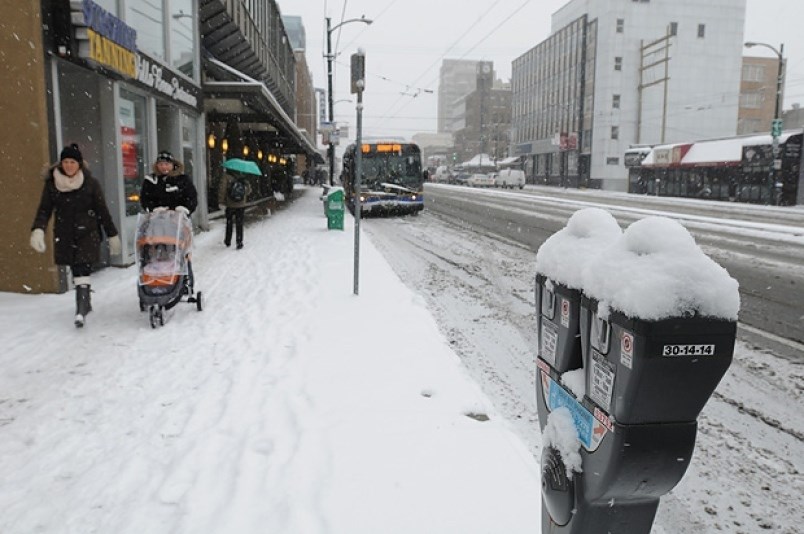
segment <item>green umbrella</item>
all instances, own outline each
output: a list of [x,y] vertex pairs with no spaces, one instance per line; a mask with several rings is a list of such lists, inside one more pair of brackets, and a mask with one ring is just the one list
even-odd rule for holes
[[223,164],[223,167],[229,170],[249,174],[261,176],[262,174],[258,166],[255,162],[236,158],[226,160]]

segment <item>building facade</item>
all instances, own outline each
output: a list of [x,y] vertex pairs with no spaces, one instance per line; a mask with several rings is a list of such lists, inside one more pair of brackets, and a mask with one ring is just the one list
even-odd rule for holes
[[[200,82],[200,50],[197,27],[197,10],[192,0],[172,0],[143,6],[109,0],[72,2],[68,0],[20,1],[6,15],[6,22],[14,26],[25,48],[21,49],[11,40],[3,41],[5,72],[17,73],[26,90],[1,95],[15,129],[4,136],[7,154],[12,154],[10,173],[0,181],[14,180],[6,185],[12,196],[10,224],[0,232],[0,273],[0,291],[59,292],[69,289],[71,274],[53,264],[52,254],[36,255],[27,248],[27,239],[42,188],[41,171],[50,162],[55,162],[63,145],[77,142],[93,175],[99,179],[114,221],[121,233],[122,254],[111,258],[105,250],[101,265],[130,265],[134,260],[134,237],[139,206],[139,189],[159,150],[168,150],[184,162],[187,172],[199,186],[206,174],[203,145],[203,116]],[[202,228],[207,227],[207,210],[201,209],[193,215],[195,225]],[[199,187],[200,205],[205,205],[203,187]]]
[[[514,154],[526,156],[531,167],[531,176],[553,181],[555,171],[564,177],[561,182],[585,184],[621,191],[627,190],[627,173],[623,163],[624,152],[631,144],[656,144],[690,139],[733,135],[736,130],[739,98],[739,76],[742,57],[746,0],[715,0],[705,3],[692,0],[572,0],[552,15],[552,34],[546,41],[515,60],[512,83],[514,87]],[[575,166],[570,147],[565,155],[542,157],[547,169],[539,169],[539,154],[550,153],[549,144],[571,147],[575,142],[580,148]],[[567,128],[553,128],[553,132],[523,133],[522,129],[539,129],[541,120],[551,121],[557,115]],[[583,127],[573,141],[567,114],[577,117]],[[555,34],[565,33],[575,25],[562,46]],[[582,44],[578,35],[585,27],[586,36]],[[587,57],[581,60],[578,46],[586,51]],[[583,74],[576,72],[581,65],[585,66]],[[541,113],[542,120],[535,119],[535,114]]]
[[[737,130],[738,135],[754,133],[767,133],[771,131],[771,124],[776,112],[777,82],[779,66],[779,58],[754,57],[744,56],[742,64]],[[783,91],[780,97],[780,102],[783,102]]]
[[438,133],[453,133],[464,127],[464,119],[465,105],[463,99],[476,89],[477,70],[487,68],[493,80],[494,73],[492,62],[469,60],[461,60],[445,59],[442,63],[439,76],[438,101],[438,112],[437,129]]
[[478,65],[476,89],[464,98],[464,127],[454,133],[455,152],[459,161],[469,160],[478,154],[488,154],[494,162],[507,156],[510,138],[511,118],[511,86],[493,78],[488,64]]

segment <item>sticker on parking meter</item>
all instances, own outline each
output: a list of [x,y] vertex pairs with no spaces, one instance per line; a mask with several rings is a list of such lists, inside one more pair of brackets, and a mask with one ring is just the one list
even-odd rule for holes
[[699,345],[691,345],[664,345],[662,351],[662,356],[715,356],[715,344]]
[[613,366],[608,360],[593,348],[592,352],[591,381],[589,394],[590,398],[607,412],[610,412],[615,373]]
[[563,407],[568,408],[572,416],[573,421],[579,440],[587,450],[591,450],[593,446],[593,438],[597,436],[598,432],[593,436],[593,431],[597,426],[593,415],[585,408],[569,393],[561,386],[551,379],[549,379],[549,389],[547,401],[546,403],[550,411]]
[[629,369],[632,369],[633,349],[634,339],[633,334],[625,331],[621,333],[620,359],[620,363]]
[[567,299],[561,298],[561,325],[566,328],[570,327],[569,326],[570,310],[570,303]]
[[542,322],[541,351],[541,357],[551,365],[555,367],[556,354],[558,338],[558,331],[556,326],[548,322]]

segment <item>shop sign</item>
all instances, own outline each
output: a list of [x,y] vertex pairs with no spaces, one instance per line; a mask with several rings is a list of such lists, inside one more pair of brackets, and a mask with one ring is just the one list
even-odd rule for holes
[[175,101],[195,108],[199,107],[199,89],[193,84],[185,80],[153,60],[140,53],[136,59],[136,81],[148,88],[168,97]]
[[[99,34],[90,29],[86,29],[89,45],[89,51],[86,58],[96,62],[129,77],[135,77],[137,69],[136,64],[136,54]],[[78,49],[83,51],[83,46]]]
[[83,14],[85,25],[104,37],[131,51],[137,51],[136,41],[137,37],[137,31],[132,28],[116,17],[108,12],[91,0],[83,0],[81,4],[81,10]]
[[137,32],[122,21],[99,6],[91,0],[82,0],[80,7],[74,14],[79,13],[84,22],[76,22],[76,39],[79,45],[79,57],[90,60],[112,70],[129,77],[134,77],[136,73],[136,65],[135,61]]

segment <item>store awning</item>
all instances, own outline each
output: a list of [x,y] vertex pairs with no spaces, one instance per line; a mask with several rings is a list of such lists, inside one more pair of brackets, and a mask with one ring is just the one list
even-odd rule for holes
[[228,80],[220,81],[208,81],[203,84],[204,106],[208,122],[226,122],[232,119],[241,124],[258,125],[251,129],[253,134],[280,148],[286,153],[304,154],[318,163],[324,163],[323,158],[309,138],[296,125],[279,104],[277,100],[264,84],[209,56],[205,60],[207,68],[223,73]]

